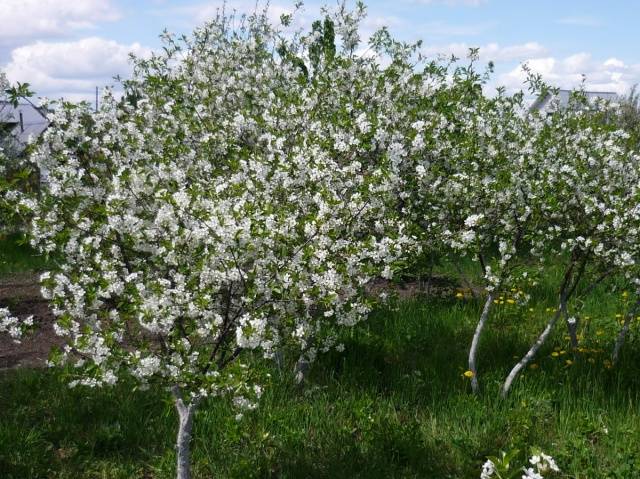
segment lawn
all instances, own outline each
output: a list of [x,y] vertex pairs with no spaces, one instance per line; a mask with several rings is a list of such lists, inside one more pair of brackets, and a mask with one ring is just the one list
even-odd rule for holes
[[[555,457],[566,478],[640,478],[640,379],[637,374],[640,351],[635,323],[619,365],[611,369],[607,359],[616,333],[615,315],[624,312],[624,294],[609,283],[594,290],[585,303],[587,319],[582,330],[583,351],[576,359],[568,350],[568,340],[561,326],[533,364],[516,382],[509,399],[499,399],[498,388],[512,364],[524,353],[548,317],[554,301],[554,271],[531,291],[533,301],[525,307],[509,304],[497,305],[481,345],[479,360],[482,394],[473,397],[465,375],[467,350],[482,303],[470,297],[417,298],[400,301],[396,308],[379,309],[368,321],[345,335],[345,353],[325,355],[315,364],[303,388],[296,385],[287,371],[267,370],[272,375],[258,409],[237,422],[229,403],[210,400],[197,412],[193,447],[194,477],[365,478],[477,478],[486,456],[519,449],[522,465],[530,447],[538,447]],[[176,416],[168,394],[161,390],[135,391],[127,383],[106,390],[70,389],[64,385],[64,371],[24,369],[0,372],[0,477],[9,479],[44,478],[174,478]]]
[[14,273],[20,273],[40,270],[44,268],[46,264],[46,260],[29,247],[22,235],[16,234],[0,234],[0,279]]

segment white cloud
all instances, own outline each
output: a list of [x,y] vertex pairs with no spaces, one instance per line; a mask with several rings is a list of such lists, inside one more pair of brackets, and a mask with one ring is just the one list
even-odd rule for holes
[[[558,59],[554,57],[547,57],[532,59],[526,63],[533,72],[540,74],[545,81],[553,86],[567,89],[579,87],[584,77],[586,89],[594,91],[609,91],[624,94],[635,84],[640,82],[640,64],[627,64],[616,58],[610,58],[604,61],[594,60],[590,53],[581,52],[562,59]],[[519,66],[500,76],[498,83],[510,89],[521,89],[526,76],[525,72]]]
[[[186,26],[199,25],[215,17],[224,10],[226,14],[236,13],[240,15],[261,12],[266,8],[269,20],[275,24],[279,23],[281,15],[294,13],[293,2],[276,3],[265,0],[228,0],[224,2],[208,2],[194,3],[178,6],[172,6],[168,3],[163,7],[155,9],[151,12],[158,16],[171,18],[174,22],[176,18],[186,20]],[[319,1],[315,7],[313,2],[307,2],[294,18],[295,26],[299,27],[311,23],[311,19],[306,12],[310,7],[314,13],[319,13]]]
[[[547,54],[547,50],[540,44],[536,42],[529,42],[522,44],[501,46],[497,43],[489,43],[479,47],[479,52],[481,61],[507,62],[512,61],[521,61],[528,59],[541,57]],[[474,45],[463,43],[452,43],[444,45],[429,45],[422,49],[423,54],[428,56],[447,55],[447,56],[454,55],[459,58],[465,58]]]
[[9,44],[16,44],[30,38],[52,36],[64,36],[74,31],[95,28],[98,22],[117,20],[120,15],[111,0],[1,0],[0,11],[0,43]]
[[11,53],[11,60],[5,68],[8,79],[13,82],[18,81],[30,83],[39,96],[54,98],[62,96],[69,99],[92,99],[95,87],[113,84],[113,77],[119,74],[125,77],[130,73],[129,54],[131,52],[139,56],[147,56],[151,51],[137,43],[126,45],[96,37],[91,37],[71,42],[39,42],[14,49]]

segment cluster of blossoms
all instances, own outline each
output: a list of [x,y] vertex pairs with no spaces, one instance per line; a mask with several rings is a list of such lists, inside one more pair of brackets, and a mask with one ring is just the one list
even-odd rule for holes
[[6,308],[0,308],[0,334],[6,334],[14,340],[14,341],[19,342],[22,337],[25,333],[27,329],[33,327],[33,316],[29,316],[25,318],[20,319],[12,315],[10,311]]
[[[19,204],[25,201],[26,193],[21,187],[27,174],[20,169],[24,167],[24,160],[15,156],[13,149],[15,145],[13,136],[7,131],[0,131],[0,233],[3,234],[15,227],[15,222],[16,213],[23,211]],[[33,327],[33,316],[21,318],[12,315],[8,308],[0,307],[0,334],[5,334],[18,343],[25,333]],[[3,115],[3,111],[10,104],[7,92],[11,89],[4,72],[0,71],[0,119]]]
[[519,476],[523,479],[544,479],[544,474],[551,474],[561,472],[553,457],[542,452],[535,452],[529,459],[530,466],[522,467],[520,472],[511,470],[510,463],[511,459],[508,455],[503,453],[502,458],[490,458],[483,464],[480,479],[506,479]]
[[[481,267],[487,297],[469,352],[469,374],[477,391],[476,353],[481,333],[499,293],[523,280],[530,269],[544,269],[549,261],[566,264],[556,315],[504,384],[505,394],[518,372],[531,360],[562,314],[574,339],[578,321],[567,305],[581,282],[617,275],[633,284],[638,276],[640,158],[627,148],[625,135],[580,107],[579,97],[572,108],[542,114],[527,113],[523,93],[488,98],[481,92],[484,78],[472,69],[424,61],[416,45],[395,42],[384,28],[370,38],[370,55],[359,55],[358,27],[365,10],[360,4],[354,13],[343,8],[315,23],[308,34],[286,32],[292,18],[284,16],[280,27],[271,26],[265,12],[239,18],[219,16],[184,39],[165,34],[163,53],[133,60],[134,72],[120,99],[107,91],[97,113],[87,105],[59,103],[33,160],[49,173],[48,184],[37,201],[17,198],[21,208],[31,214],[33,246],[55,259],[56,267],[42,276],[43,292],[57,317],[56,332],[69,340],[52,362],[73,364],[73,385],[108,386],[126,374],[144,385],[156,382],[172,389],[180,416],[178,477],[188,477],[188,444],[194,407],[206,396],[228,396],[239,409],[252,410],[262,392],[252,360],[290,354],[306,363],[330,349],[343,350],[335,331],[361,322],[373,307],[364,287],[375,277],[390,278],[409,256],[421,251],[472,257]],[[17,323],[7,318],[1,327],[13,331]]]
[[243,350],[257,350],[269,358],[280,348],[294,347],[310,361],[319,352],[336,347],[335,326],[353,326],[366,316],[372,306],[362,293],[370,278],[389,273],[410,241],[398,215],[391,214],[397,183],[395,150],[394,107],[378,78],[382,75],[374,61],[347,55],[339,59],[327,50],[313,72],[304,71],[288,57],[314,50],[317,34],[292,43],[273,30],[261,15],[245,18],[240,29],[230,32],[230,19],[222,17],[197,30],[192,38],[177,42],[168,36],[165,55],[136,60],[134,78],[125,83],[125,98],[119,101],[107,93],[97,114],[84,105],[62,105],[51,117],[52,124],[33,158],[50,172],[48,189],[33,207],[33,244],[42,251],[65,257],[58,270],[42,276],[43,291],[58,318],[57,331],[71,340],[59,359],[75,361],[92,372],[81,381],[96,385],[127,370],[144,383],[155,377],[179,386],[195,397],[238,389],[246,368],[228,369]]
[[[403,190],[403,211],[420,237],[423,249],[454,257],[469,256],[480,264],[487,296],[469,352],[469,366],[474,391],[478,390],[476,360],[478,343],[496,296],[525,279],[527,274],[538,274],[552,264],[564,264],[564,275],[558,286],[558,305],[557,312],[522,361],[515,366],[505,382],[503,393],[507,393],[514,378],[531,359],[546,339],[559,318],[564,317],[573,345],[577,349],[578,314],[569,314],[569,302],[582,285],[595,285],[607,277],[618,276],[632,288],[637,288],[640,221],[640,156],[629,148],[627,134],[607,123],[608,105],[597,105],[597,109],[589,108],[585,97],[577,91],[568,108],[542,112],[527,112],[523,93],[508,95],[501,91],[491,99],[482,94],[483,77],[471,67],[450,69],[431,63],[409,83],[415,84],[413,95],[420,100],[411,102],[414,119],[408,134],[413,139],[402,162]],[[532,89],[544,92],[546,87],[535,77],[529,78]],[[409,55],[402,60],[406,72],[413,68]]]
[[188,477],[188,447],[194,408],[206,396],[228,396],[239,409],[252,410],[262,391],[252,360],[288,353],[311,362],[318,353],[344,347],[336,341],[336,328],[355,326],[373,307],[364,287],[375,277],[392,275],[398,261],[413,244],[397,206],[406,114],[386,82],[388,73],[372,59],[355,55],[357,25],[362,9],[352,13],[344,10],[315,24],[310,35],[286,35],[271,26],[263,13],[237,19],[220,16],[194,32],[191,38],[176,39],[166,34],[164,53],[134,60],[134,77],[125,82],[122,100],[107,92],[97,113],[87,105],[59,104],[33,158],[50,176],[38,202],[22,201],[32,216],[32,245],[52,257],[57,266],[42,276],[43,294],[57,317],[56,332],[67,339],[67,345],[52,357],[52,364],[72,364],[73,385],[99,386],[115,384],[124,374],[144,384],[158,383],[172,389],[180,418],[178,441],[178,477]]

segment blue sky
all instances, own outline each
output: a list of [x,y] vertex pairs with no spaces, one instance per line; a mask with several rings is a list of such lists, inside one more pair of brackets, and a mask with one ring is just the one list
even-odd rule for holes
[[[491,86],[504,85],[513,90],[520,87],[523,76],[519,65],[524,61],[558,87],[574,87],[586,75],[588,88],[623,93],[640,80],[639,30],[635,23],[640,13],[640,2],[616,0],[606,2],[591,0],[537,0],[533,1],[501,0],[396,0],[367,2],[369,15],[364,28],[368,32],[386,24],[397,37],[407,40],[424,39],[425,52],[431,55],[439,53],[463,55],[468,47],[480,47],[483,61],[493,60],[497,67]],[[75,100],[92,98],[95,86],[108,85],[115,74],[128,75],[127,53],[131,51],[142,55],[159,46],[158,35],[165,27],[176,33],[187,33],[222,6],[222,1],[192,0],[0,0],[0,65],[12,81],[29,81],[40,95],[56,98],[62,96]],[[319,10],[321,2],[308,0],[301,22],[309,22]],[[253,10],[256,0],[227,0],[228,7],[244,11]],[[271,0],[271,8],[275,17],[292,6],[293,1]]]

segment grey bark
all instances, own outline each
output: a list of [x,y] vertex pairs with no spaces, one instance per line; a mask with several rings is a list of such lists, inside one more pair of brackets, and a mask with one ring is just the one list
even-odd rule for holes
[[477,376],[477,372],[476,359],[479,342],[479,340],[488,317],[494,297],[492,292],[488,296],[483,308],[480,319],[477,324],[470,348],[468,361],[469,369],[473,374],[471,381],[472,390],[474,394],[477,394],[479,390],[479,386]]
[[197,406],[197,401],[193,400],[189,403],[184,402],[182,395],[178,386],[174,386],[172,391],[175,401],[176,408],[179,416],[179,422],[176,446],[177,456],[177,479],[191,479],[190,458],[190,444],[192,436],[193,422],[193,418],[194,412]]
[[574,322],[570,322],[569,317],[568,310],[566,304],[565,305],[563,312],[564,317],[570,339],[572,349],[575,351],[579,347],[579,343],[577,335],[577,332],[579,324],[577,318]]
[[297,361],[294,367],[294,377],[297,384],[302,384],[307,373],[310,367],[310,362],[302,357],[300,357]]
[[556,312],[536,341],[525,355],[512,369],[504,382],[501,393],[503,397],[506,397],[513,382],[523,368],[524,369],[527,365],[534,357],[547,339],[559,318],[562,313],[562,305]]
[[639,298],[633,307],[630,312],[626,315],[624,323],[618,335],[613,349],[612,356],[612,364],[616,364],[619,358],[619,355],[630,327],[631,322],[640,307],[640,300]]
[[[518,375],[536,355],[539,350],[548,338],[553,328],[562,314],[566,314],[568,300],[576,290],[579,283],[585,270],[587,262],[589,256],[588,252],[584,253],[578,259],[575,249],[572,253],[572,260],[567,269],[561,286],[559,290],[559,307],[536,341],[525,355],[511,370],[504,383],[501,391],[502,397],[506,397],[514,380]],[[578,271],[574,272],[575,266],[578,266]]]

